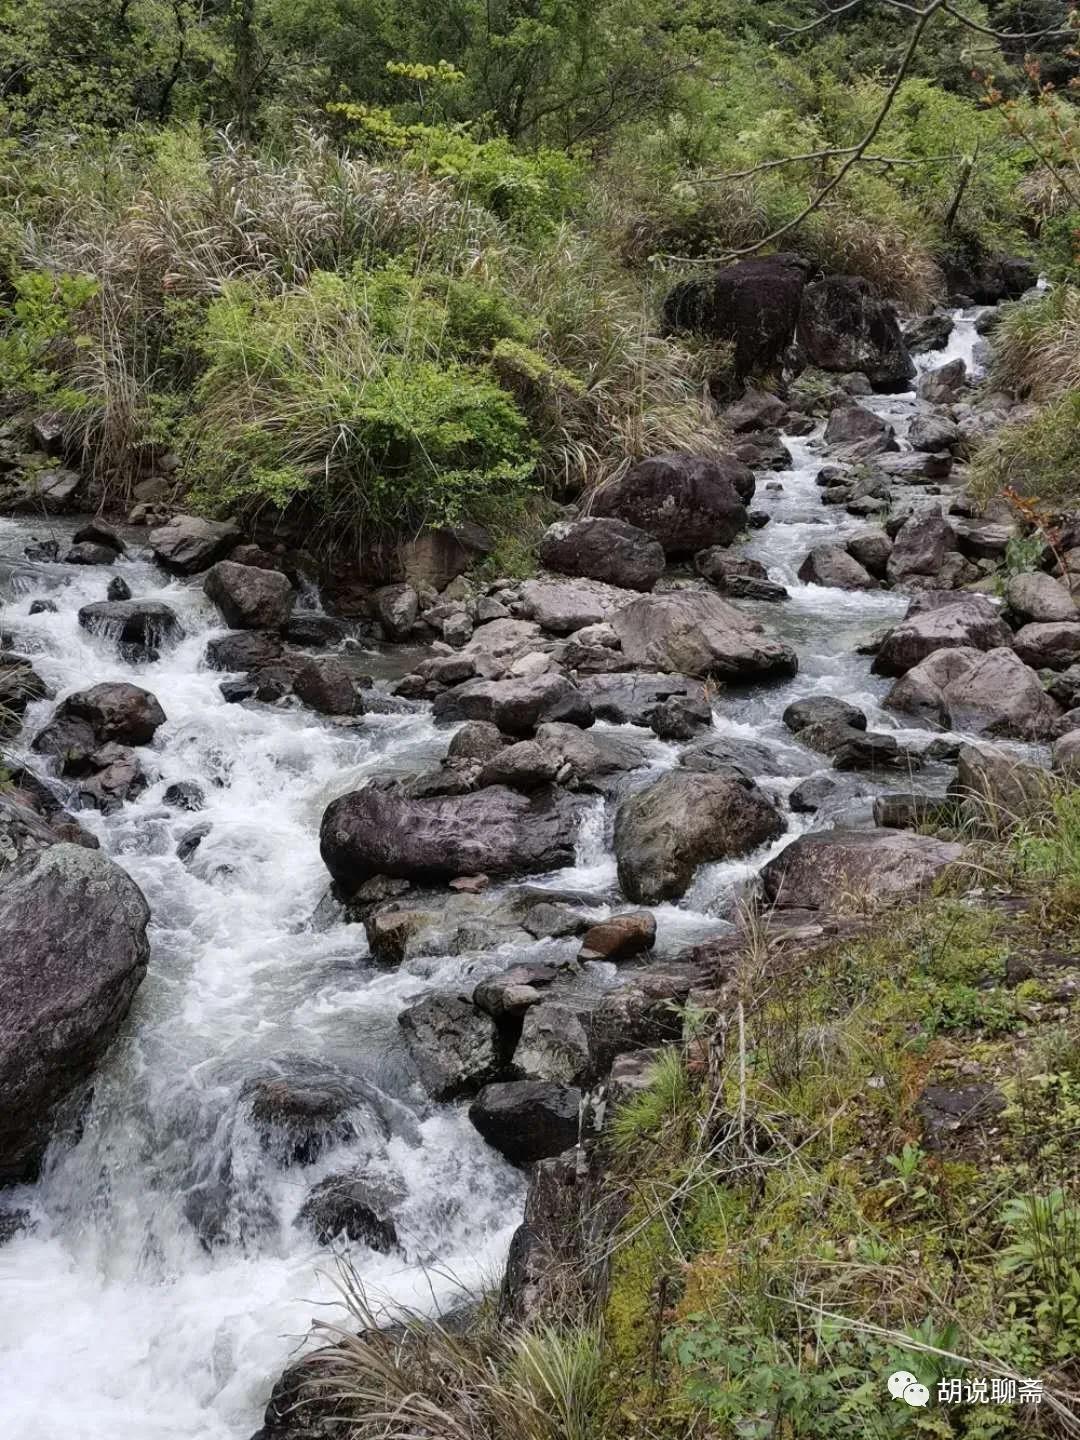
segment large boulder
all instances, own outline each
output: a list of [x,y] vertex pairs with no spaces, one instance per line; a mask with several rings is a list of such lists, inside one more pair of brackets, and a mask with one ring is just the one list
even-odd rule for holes
[[548,569],[568,575],[586,577],[635,591],[649,591],[664,572],[666,562],[663,547],[646,531],[619,519],[597,515],[553,524],[541,539],[540,560]]
[[471,663],[477,676],[487,679],[500,679],[507,675],[516,662],[530,655],[550,650],[552,643],[535,622],[522,619],[502,617],[479,626],[472,637],[455,658],[464,664]]
[[1013,620],[1021,626],[1031,623],[1042,623],[1075,621],[1078,617],[1076,602],[1067,587],[1059,581],[1041,571],[1013,575],[1007,583],[1005,593],[1006,608]]
[[1056,703],[1044,689],[1037,674],[1009,648],[1001,647],[984,652],[970,647],[938,650],[907,672],[894,686],[884,703],[891,708],[947,728],[984,730],[990,734],[1035,740],[1051,737],[1060,711]]
[[959,752],[956,777],[949,788],[949,796],[958,803],[962,817],[990,826],[995,834],[1012,829],[1034,814],[1046,812],[1051,803],[1052,781],[1047,772],[1040,767],[1021,761],[1014,755],[990,746],[964,745]]
[[310,657],[299,666],[293,681],[294,692],[302,703],[323,714],[335,716],[353,714],[358,708],[358,697],[351,672],[341,659],[331,656]]
[[783,909],[832,909],[844,902],[862,904],[901,898],[924,889],[964,856],[963,846],[908,832],[884,829],[864,830],[835,829],[801,835],[765,866],[761,873],[766,902]]
[[952,404],[959,396],[967,383],[967,368],[963,358],[958,358],[920,376],[916,389],[919,398],[931,404],[942,405]]
[[958,425],[946,416],[933,413],[921,413],[912,420],[908,433],[908,440],[914,450],[933,454],[958,448],[961,442],[961,432]]
[[761,562],[745,556],[733,554],[722,547],[713,546],[695,555],[695,567],[700,575],[720,591],[735,598],[766,601],[781,601],[788,598],[788,592],[784,586],[769,579],[767,569]]
[[359,1169],[329,1176],[313,1187],[297,1215],[297,1222],[310,1228],[320,1243],[330,1245],[340,1236],[364,1244],[378,1253],[391,1253],[397,1249],[398,1239],[392,1211],[406,1199],[406,1190],[400,1183],[395,1184],[373,1170]]
[[484,1087],[469,1108],[469,1118],[486,1141],[513,1164],[527,1164],[558,1155],[578,1140],[581,1090],[555,1081],[523,1080],[491,1084]]
[[814,547],[806,556],[798,570],[798,578],[808,584],[851,590],[876,588],[877,583],[864,567],[844,549],[839,546],[826,544]]
[[708,278],[683,281],[668,294],[663,305],[663,320],[668,331],[686,330],[733,344],[733,368],[738,378],[778,366],[795,337],[807,266],[795,256],[781,255],[751,260],[721,269]]
[[779,836],[785,823],[761,792],[731,773],[699,773],[681,769],[670,772],[622,802],[616,816],[614,842],[620,885],[629,900],[649,904],[680,897],[688,889],[698,865],[737,857]]
[[943,597],[946,603],[914,604],[905,619],[887,633],[874,658],[873,669],[875,673],[888,676],[901,676],[938,650],[963,647],[986,651],[1009,645],[1013,637],[992,602],[980,595],[970,594],[959,596],[949,594]]
[[833,408],[826,425],[824,439],[828,445],[840,447],[848,454],[857,458],[866,458],[896,449],[895,433],[892,426],[872,411],[855,403],[851,403]]
[[596,719],[615,724],[629,724],[650,727],[658,711],[667,708],[673,702],[681,706],[709,710],[707,689],[700,681],[681,675],[661,675],[628,671],[617,674],[603,674],[584,677],[580,683],[581,690],[590,704]]
[[527,618],[535,622],[546,632],[558,635],[566,635],[590,626],[605,622],[622,606],[630,601],[636,592],[617,588],[603,582],[585,579],[536,579],[528,581],[522,586],[521,597],[522,608]]
[[324,814],[320,834],[321,855],[334,878],[349,892],[375,875],[389,875],[417,881],[446,881],[462,875],[504,875],[555,870],[572,862],[576,835],[576,809],[566,795],[544,791],[528,796],[497,786],[470,794],[413,800],[396,789],[371,786],[333,800]]
[[203,588],[209,599],[216,605],[231,628],[282,630],[288,621],[296,599],[296,593],[287,577],[279,572],[228,561],[218,561],[206,574]]
[[887,576],[895,584],[902,584],[916,577],[936,577],[941,571],[947,556],[956,546],[955,532],[938,510],[913,515],[903,523],[895,536],[887,564]]
[[95,602],[81,607],[77,614],[80,627],[115,642],[123,654],[132,659],[155,660],[162,646],[177,643],[185,634],[176,613],[165,602],[146,600]]
[[1064,670],[1080,659],[1080,620],[1030,623],[1017,632],[1013,644],[1017,654],[1028,666],[1057,670]]
[[670,557],[688,556],[711,545],[730,544],[747,525],[746,503],[754,496],[754,475],[743,463],[731,458],[713,459],[670,453],[640,461],[619,478],[603,486],[593,495],[592,510],[596,516],[617,518],[651,535]]
[[747,681],[795,674],[799,664],[794,649],[769,634],[759,622],[711,592],[685,590],[640,598],[616,613],[611,622],[620,639],[625,656],[634,664],[683,675]]
[[806,286],[802,295],[798,327],[798,339],[810,362],[822,370],[841,373],[857,371],[866,375],[875,390],[892,391],[905,390],[916,373],[892,305],[873,296],[868,282],[860,277],[836,275]]
[[229,553],[239,540],[241,534],[231,521],[214,521],[195,516],[177,515],[161,526],[152,530],[149,536],[150,547],[158,561],[166,568],[175,573],[191,575],[205,570]]
[[5,510],[35,514],[59,514],[75,508],[82,483],[82,476],[76,471],[66,468],[57,468],[34,472],[25,476],[14,489],[0,495],[0,502]]
[[542,722],[564,722],[586,727],[593,723],[593,711],[585,694],[565,676],[555,673],[545,673],[529,679],[475,680],[456,687],[436,697],[433,709],[435,719],[442,721],[470,720],[490,722],[507,734],[530,736]]
[[149,912],[145,899],[131,878],[99,851],[70,844],[59,844],[27,856],[0,876],[0,1185],[29,1178],[47,1143],[53,1108],[89,1074],[119,1028],[146,970],[150,950],[146,935]]
[[159,727],[165,723],[166,716],[155,696],[138,686],[120,682],[106,682],[68,696],[59,707],[58,715],[85,721],[90,727],[97,742],[101,744],[114,741],[132,745],[149,744]]
[[411,584],[403,583],[384,586],[375,591],[373,598],[374,611],[386,638],[392,641],[399,641],[406,638],[418,620],[419,612],[419,598],[416,590]]

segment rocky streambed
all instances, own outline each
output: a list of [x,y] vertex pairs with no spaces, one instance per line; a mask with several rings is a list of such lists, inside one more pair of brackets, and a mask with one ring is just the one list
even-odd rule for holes
[[999,790],[1071,759],[1080,639],[1069,565],[992,585],[1016,526],[1008,515],[976,516],[963,488],[967,442],[1003,421],[1013,403],[976,386],[981,309],[939,316],[927,350],[880,394],[859,374],[804,376],[784,402],[751,391],[729,411],[736,451],[724,463],[667,456],[641,463],[545,537],[540,577],[477,589],[444,574],[441,590],[403,583],[373,592],[359,619],[328,615],[306,579],[226,527],[180,517],[151,532],[23,513],[0,521],[6,788],[0,792],[0,939],[11,983],[0,1038],[0,1236],[0,1359],[13,1434],[23,1437],[248,1437],[317,1306],[334,1306],[334,1247],[345,1247],[376,1306],[440,1307],[499,1279],[522,1209],[529,1163],[564,1152],[592,1122],[591,1094],[651,1047],[678,1036],[677,1005],[713,984],[739,899],[761,893],[780,927],[821,927],[842,902],[917,891],[963,855],[916,829],[945,795]]

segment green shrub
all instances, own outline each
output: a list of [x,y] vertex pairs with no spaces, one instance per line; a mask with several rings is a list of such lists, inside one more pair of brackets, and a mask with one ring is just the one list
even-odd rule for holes
[[[196,389],[188,469],[198,479],[199,502],[211,510],[251,512],[267,505],[282,509],[300,502],[316,525],[356,532],[448,525],[520,503],[534,470],[535,450],[522,415],[488,372],[453,355],[455,344],[476,344],[476,307],[471,308],[468,340],[454,331],[449,311],[401,271],[378,274],[315,275],[305,289],[270,297],[252,285],[233,285],[209,308],[203,345],[208,363]],[[442,336],[448,337],[450,354],[438,350]]]

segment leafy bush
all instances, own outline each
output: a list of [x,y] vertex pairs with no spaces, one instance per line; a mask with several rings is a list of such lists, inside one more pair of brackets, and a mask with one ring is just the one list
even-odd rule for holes
[[[438,353],[439,336],[445,334],[451,352],[477,343],[477,305],[456,310],[469,324],[466,332],[454,330],[453,309],[424,294],[419,284],[395,269],[347,278],[318,272],[303,289],[271,298],[250,285],[235,284],[209,308],[204,343],[208,364],[196,389],[189,467],[199,478],[198,498],[213,510],[252,510],[268,504],[282,510],[300,498],[317,524],[379,531],[449,524],[520,502],[534,467],[535,450],[524,419],[505,392],[479,366]],[[499,307],[487,307],[488,322],[501,318]]]

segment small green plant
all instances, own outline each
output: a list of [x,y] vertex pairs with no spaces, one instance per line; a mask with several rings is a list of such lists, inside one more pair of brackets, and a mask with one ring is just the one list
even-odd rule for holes
[[882,1182],[882,1188],[888,1192],[885,1202],[886,1210],[901,1203],[916,1209],[932,1197],[932,1190],[926,1182],[926,1154],[920,1146],[907,1141],[899,1154],[893,1154],[885,1157],[885,1162],[895,1174]]
[[999,1273],[1013,1281],[1015,1288],[1010,1294],[1015,1305],[1030,1314],[1039,1334],[1057,1359],[1071,1358],[1080,1351],[1080,1208],[1060,1188],[1043,1195],[1029,1194],[1006,1203],[1000,1218],[1011,1238],[998,1260]]

